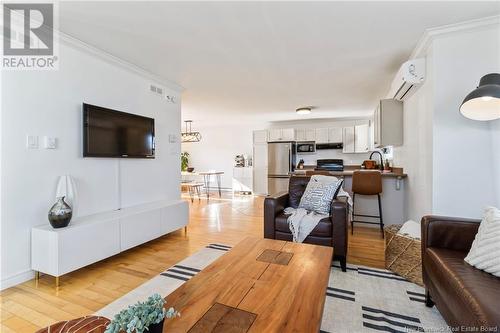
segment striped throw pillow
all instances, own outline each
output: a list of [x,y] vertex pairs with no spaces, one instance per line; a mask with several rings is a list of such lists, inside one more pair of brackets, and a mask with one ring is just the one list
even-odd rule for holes
[[331,203],[338,193],[343,182],[343,179],[337,179],[336,177],[320,176],[312,176],[300,201],[299,208],[301,208],[321,214],[329,215]]
[[500,277],[500,210],[494,207],[486,207],[485,212],[470,250],[468,254],[464,259],[467,263],[476,268],[482,270],[495,276]]

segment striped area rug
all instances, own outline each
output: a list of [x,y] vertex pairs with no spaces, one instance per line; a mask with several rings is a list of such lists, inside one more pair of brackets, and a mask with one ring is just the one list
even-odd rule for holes
[[[447,332],[447,325],[435,307],[431,309],[427,308],[424,303],[424,289],[389,271],[360,266],[348,265],[348,271],[343,273],[338,265],[333,265],[331,270],[329,284],[327,289],[321,329],[322,333],[367,332],[388,332],[392,333],[433,331]],[[232,247],[221,244],[210,244],[201,250],[163,272],[97,312],[96,315],[111,318],[122,309],[155,293],[166,296],[230,249]]]

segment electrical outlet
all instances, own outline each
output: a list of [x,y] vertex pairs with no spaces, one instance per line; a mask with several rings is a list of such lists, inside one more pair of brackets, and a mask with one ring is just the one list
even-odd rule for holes
[[56,149],[57,147],[57,138],[54,137],[44,136],[44,148],[47,149]]

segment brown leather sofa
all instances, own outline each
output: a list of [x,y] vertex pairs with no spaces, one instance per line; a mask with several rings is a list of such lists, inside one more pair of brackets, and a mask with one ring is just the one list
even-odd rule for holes
[[469,251],[479,227],[479,220],[466,219],[432,216],[424,216],[421,224],[422,232],[422,256],[423,280],[426,287],[426,305],[431,307],[435,304],[447,323],[456,331],[481,332],[497,332],[500,328],[500,278],[472,267],[463,260]]
[[[264,238],[292,241],[293,238],[288,226],[287,217],[283,212],[284,208],[289,207],[297,208],[310,178],[305,176],[291,176],[289,184],[289,191],[272,196],[266,198],[264,204]],[[303,241],[306,243],[334,247],[334,254],[335,258],[339,259],[342,270],[346,271],[347,242],[348,224],[348,204],[345,198],[340,197],[331,203],[331,216],[327,218],[322,219],[308,237]]]

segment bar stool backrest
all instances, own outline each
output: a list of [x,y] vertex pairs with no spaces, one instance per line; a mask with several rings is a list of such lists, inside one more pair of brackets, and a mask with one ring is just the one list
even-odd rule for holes
[[374,195],[382,193],[382,176],[380,171],[372,170],[362,170],[360,171],[354,171],[352,178],[352,192],[356,194],[367,195]]

